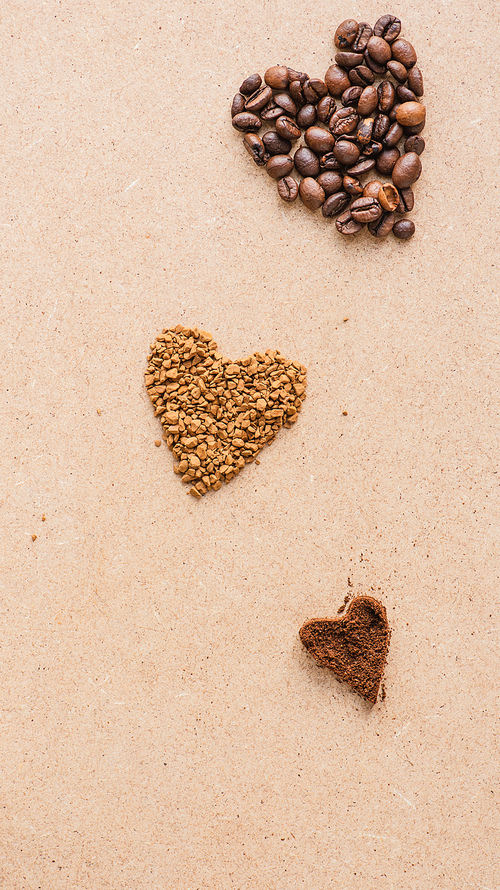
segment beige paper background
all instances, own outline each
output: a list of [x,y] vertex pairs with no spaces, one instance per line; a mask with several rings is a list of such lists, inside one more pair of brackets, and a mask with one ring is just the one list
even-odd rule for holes
[[[68,888],[128,890],[292,890],[456,888],[494,890],[500,886],[499,754],[498,239],[498,6],[488,0],[475,13],[465,0],[398,4],[404,35],[416,45],[426,84],[428,119],[423,174],[415,188],[417,233],[411,242],[344,241],[319,215],[280,203],[270,180],[251,163],[229,121],[228,105],[243,76],[282,61],[322,77],[331,61],[334,27],[347,16],[372,22],[386,10],[374,3],[210,2],[5,0],[1,13],[2,318],[0,328],[3,422],[1,517],[2,680],[0,886],[6,890]],[[173,472],[170,452],[153,446],[159,430],[142,382],[148,345],[161,329],[180,322],[209,329],[229,358],[272,347],[308,366],[308,395],[300,421],[219,494],[194,502]],[[335,614],[346,593],[375,590],[387,608],[393,634],[386,673],[387,699],[372,709],[310,660],[298,641],[298,628],[308,618]]]

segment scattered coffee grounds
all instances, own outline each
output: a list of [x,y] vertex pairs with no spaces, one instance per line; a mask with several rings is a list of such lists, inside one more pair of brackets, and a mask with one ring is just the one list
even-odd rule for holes
[[354,691],[373,704],[377,701],[378,693],[387,655],[389,639],[389,631],[385,606],[370,596],[360,596],[352,600],[345,615],[331,619],[317,619],[306,622],[299,631],[300,638],[305,647],[320,666],[330,668],[340,680],[348,683]]
[[237,362],[222,357],[211,334],[179,325],[162,333],[151,346],[145,378],[146,387],[164,430],[163,438],[178,460],[174,470],[190,488],[190,494],[197,498],[233,479],[247,463],[253,461],[264,446],[272,442],[282,427],[289,428],[297,419],[305,397],[306,370],[299,362],[291,362],[275,351],[258,352]]
[[[233,127],[244,134],[244,146],[257,165],[265,168],[270,177],[276,181],[278,193],[285,202],[294,202],[298,196],[309,210],[321,209],[324,218],[336,220],[336,228],[342,235],[354,235],[366,228],[376,239],[393,232],[400,241],[412,238],[415,228],[409,218],[397,219],[413,210],[414,195],[411,187],[421,175],[421,155],[426,145],[420,133],[424,130],[426,112],[421,100],[424,90],[422,73],[416,65],[417,56],[412,44],[401,36],[401,22],[394,15],[382,15],[372,28],[368,23],[346,20],[336,29],[334,41],[338,51],[323,80],[281,65],[271,66],[264,75],[254,74],[244,80],[232,102],[231,113]],[[303,132],[305,144],[298,144]]]

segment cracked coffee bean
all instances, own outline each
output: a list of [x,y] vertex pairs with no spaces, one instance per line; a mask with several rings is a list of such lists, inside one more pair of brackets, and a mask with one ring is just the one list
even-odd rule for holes
[[291,203],[297,199],[299,192],[298,184],[294,178],[290,176],[286,176],[277,182],[277,188],[279,196],[286,202]]

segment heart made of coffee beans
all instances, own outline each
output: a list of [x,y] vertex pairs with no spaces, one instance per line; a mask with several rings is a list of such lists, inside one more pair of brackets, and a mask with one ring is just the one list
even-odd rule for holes
[[359,596],[351,601],[345,615],[331,619],[317,619],[306,622],[299,631],[301,641],[311,655],[320,666],[330,668],[339,680],[348,683],[354,691],[373,704],[377,701],[378,694],[387,656],[389,641],[389,631],[385,607],[371,596]]
[[[371,27],[368,23],[345,20],[336,30],[334,40],[338,53],[322,80],[281,65],[272,66],[264,73],[264,82],[258,73],[244,79],[232,102],[231,113],[233,127],[244,134],[243,143],[256,164],[265,168],[270,177],[276,181],[279,197],[291,203],[299,196],[306,207],[313,211],[321,208],[324,218],[336,218],[336,228],[343,235],[355,235],[367,225],[370,234],[380,239],[391,232],[399,239],[408,240],[415,232],[414,222],[405,215],[414,207],[413,185],[421,175],[420,156],[426,146],[421,134],[425,124],[425,108],[420,100],[423,94],[423,80],[414,46],[400,36],[401,22],[396,16],[385,14]],[[297,145],[303,131],[305,144]],[[300,178],[291,175],[294,169]]]
[[145,374],[146,387],[164,430],[163,438],[178,460],[174,470],[190,488],[190,494],[199,498],[211,490],[217,490],[236,476],[245,464],[255,460],[262,448],[273,440],[282,427],[289,428],[297,419],[305,396],[306,370],[299,362],[291,362],[275,351],[258,352],[239,361],[222,358],[210,333],[177,325],[174,329],[165,329],[152,345]]

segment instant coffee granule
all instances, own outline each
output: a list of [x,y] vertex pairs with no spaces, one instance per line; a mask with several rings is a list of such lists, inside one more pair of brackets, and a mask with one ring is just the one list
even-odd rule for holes
[[190,488],[189,494],[198,499],[211,490],[217,490],[236,476],[246,464],[253,461],[264,446],[272,442],[282,427],[289,428],[297,419],[305,396],[306,370],[299,362],[291,362],[276,351],[257,352],[237,362],[222,357],[210,333],[177,325],[171,329],[165,329],[152,345],[145,377],[147,390],[164,430],[163,438],[178,461],[173,470]]

